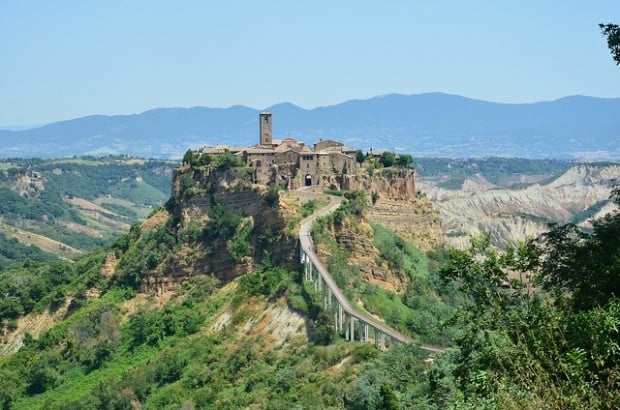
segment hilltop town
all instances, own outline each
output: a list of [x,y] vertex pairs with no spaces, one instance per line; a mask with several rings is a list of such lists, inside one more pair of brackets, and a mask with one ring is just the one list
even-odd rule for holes
[[[318,186],[329,189],[339,189],[348,190],[360,188],[351,178],[361,172],[367,172],[362,167],[363,163],[367,161],[379,163],[387,156],[395,160],[399,158],[393,153],[384,151],[371,151],[365,154],[360,151],[346,146],[340,142],[332,140],[321,140],[310,147],[301,142],[289,137],[281,140],[273,139],[272,114],[268,112],[261,112],[259,116],[259,143],[248,147],[238,147],[226,145],[218,145],[214,147],[205,147],[201,150],[201,154],[220,155],[228,152],[233,154],[243,163],[252,169],[252,183],[268,185],[276,183],[290,189],[297,189],[303,187]],[[410,162],[410,156],[402,155],[406,162]]]

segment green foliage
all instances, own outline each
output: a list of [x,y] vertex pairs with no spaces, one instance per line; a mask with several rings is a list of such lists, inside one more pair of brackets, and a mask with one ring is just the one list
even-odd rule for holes
[[178,178],[178,182],[180,186],[180,194],[181,198],[190,198],[198,192],[196,188],[197,188],[197,181],[195,181],[191,173],[182,173]]
[[137,289],[142,279],[157,268],[172,252],[179,245],[175,234],[171,227],[167,225],[158,227],[143,235],[140,232],[139,224],[131,228],[131,232],[125,237],[121,238],[115,243],[115,247],[122,255],[117,266],[117,280],[122,284]]
[[239,283],[239,288],[242,295],[248,295],[252,296],[263,295],[273,299],[278,298],[283,295],[291,281],[291,275],[285,270],[281,268],[261,265],[260,264],[256,271],[242,277]]
[[388,151],[384,151],[381,156],[380,160],[379,160],[381,164],[385,167],[389,167],[393,166],[396,162],[396,155],[392,152]]
[[3,296],[0,300],[0,323],[5,319],[14,319],[34,311],[42,312],[46,308],[54,309],[65,302],[65,295],[69,289],[75,289],[78,284],[91,285],[98,279],[103,256],[101,252],[80,258],[74,264],[64,261],[56,261],[46,264],[27,261],[21,266],[13,266],[0,273],[0,292]]
[[377,224],[372,225],[374,236],[374,243],[380,253],[380,259],[378,263],[386,262],[391,269],[405,278],[412,279],[422,279],[427,277],[429,268],[428,258],[418,249],[398,236],[392,231]]
[[366,197],[364,191],[347,191],[343,193],[345,199],[337,210],[331,215],[331,219],[336,225],[340,225],[345,217],[349,215],[356,217],[360,217],[364,215],[367,208],[366,203]]
[[[456,388],[465,394],[464,402],[476,405],[486,401],[496,407],[504,407],[508,403],[538,407],[543,404],[556,408],[613,408],[619,399],[620,355],[617,345],[620,314],[617,292],[617,273],[619,220],[617,213],[596,222],[592,233],[584,233],[572,225],[556,227],[538,243],[525,243],[502,254],[490,248],[488,237],[474,240],[469,252],[451,250],[447,264],[441,269],[446,278],[455,279],[471,300],[454,319],[463,328],[462,335],[456,340],[459,350],[453,358],[454,367],[442,377],[447,380],[453,377],[458,381]],[[543,282],[548,293],[531,287],[534,272]],[[618,203],[618,190],[614,190],[614,198]]]
[[605,24],[600,23],[599,26],[603,35],[607,40],[607,44],[613,58],[617,65],[620,65],[620,26],[611,23]]
[[407,154],[400,154],[397,158],[396,162],[398,166],[405,167],[409,167],[411,166],[413,162],[413,158],[411,155]]
[[191,304],[177,307],[167,305],[162,310],[156,311],[142,311],[132,316],[123,329],[124,345],[128,350],[135,350],[143,345],[157,346],[165,339],[172,336],[182,337],[196,332],[204,321],[204,315],[192,308]]
[[243,258],[252,254],[252,247],[250,243],[250,235],[253,229],[252,219],[244,219],[238,226],[235,236],[228,242],[227,247],[229,254],[233,261],[238,262]]
[[2,232],[0,232],[0,271],[6,269],[9,265],[23,263],[28,260],[39,262],[49,262],[55,257],[31,245],[24,245],[15,238],[9,238]]
[[191,149],[188,149],[184,155],[182,160],[182,164],[185,165],[191,165],[192,163],[193,157],[193,153]]
[[345,191],[339,190],[333,190],[329,189],[331,190],[324,190],[323,192],[328,195],[338,196],[340,197],[344,196]]
[[399,174],[401,172],[397,169],[391,168],[385,168],[380,172],[384,175],[387,175],[394,176]]
[[265,202],[268,206],[273,206],[277,204],[279,200],[279,192],[280,188],[278,184],[272,184],[268,186],[267,190],[263,195],[262,197]]
[[366,160],[366,156],[361,150],[357,150],[356,153],[356,162],[360,164],[361,164]]
[[211,207],[208,213],[209,219],[204,231],[205,241],[212,241],[217,240],[226,241],[232,238],[236,232],[242,219],[240,215],[230,212],[222,204],[218,203]]
[[502,186],[509,180],[508,186],[515,184],[514,175],[530,175],[534,176],[545,175],[559,175],[576,163],[566,160],[544,160],[517,158],[468,158],[464,159],[454,158],[416,158],[412,161],[416,171],[421,177],[439,177],[454,181],[452,187],[459,181],[476,174],[481,174],[491,183]]
[[[538,248],[541,253],[540,263],[541,271],[540,277],[547,289],[553,289],[558,297],[565,301],[576,310],[586,310],[606,305],[609,301],[620,295],[620,278],[616,273],[620,271],[620,214],[615,213],[593,222],[593,231],[589,233],[584,232],[574,225],[554,226],[552,230],[544,235],[544,243]],[[620,206],[620,188],[616,187],[611,195],[616,205]]]
[[427,397],[429,386],[427,375],[429,365],[423,361],[427,354],[415,346],[408,345],[394,347],[365,364],[356,382],[347,390],[345,398],[345,409],[428,409],[433,408],[428,401]]
[[183,161],[184,164],[188,164],[194,167],[200,167],[207,166],[212,163],[213,158],[210,154],[203,154],[199,152],[193,152],[188,150],[184,156]]
[[66,354],[72,357],[78,362],[85,366],[87,371],[91,371],[100,367],[112,354],[118,347],[120,339],[120,334],[119,319],[113,310],[108,306],[103,306],[89,312],[86,316],[72,324],[69,328],[67,340]]
[[375,191],[373,191],[371,195],[371,200],[373,205],[375,205],[380,196],[379,197],[379,193]]
[[303,218],[305,218],[313,214],[316,210],[318,205],[318,200],[314,199],[303,203],[300,210],[301,216]]
[[245,163],[232,153],[227,151],[223,154],[219,155],[215,158],[216,170],[223,171],[235,167],[241,167],[245,166]]
[[187,303],[191,304],[203,302],[215,292],[220,284],[220,281],[216,278],[212,276],[197,276],[183,283],[183,290],[187,296]]

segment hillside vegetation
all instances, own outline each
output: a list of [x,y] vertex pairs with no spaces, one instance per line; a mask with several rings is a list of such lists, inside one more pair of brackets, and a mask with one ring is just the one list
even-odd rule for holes
[[[321,302],[302,281],[301,271],[282,269],[268,250],[279,245],[276,238],[255,241],[253,232],[246,233],[241,217],[221,207],[214,207],[203,224],[194,223],[182,229],[174,215],[162,209],[140,225],[136,225],[107,252],[97,252],[78,258],[75,263],[58,262],[51,265],[29,264],[5,272],[1,283],[11,302],[0,313],[8,322],[5,330],[11,339],[22,316],[37,314],[45,310],[65,310],[64,319],[34,337],[27,333],[23,335],[23,347],[0,361],[0,371],[3,382],[0,397],[5,406],[13,408],[128,408],[139,403],[144,408],[240,408],[247,407],[283,409],[291,406],[332,408],[355,407],[370,393],[386,400],[393,400],[393,383],[384,371],[390,369],[403,375],[397,387],[421,378],[428,365],[422,361],[428,355],[413,347],[405,347],[382,354],[371,345],[344,342],[334,334]],[[208,244],[215,253],[228,252],[232,259],[243,242],[256,244],[253,253],[265,255],[252,272],[231,281],[227,277],[195,273],[191,277],[159,287],[153,285],[152,278],[166,279],[157,273],[164,266],[182,262],[187,253],[201,254],[203,245]],[[359,375],[384,369],[371,388],[356,384]],[[292,222],[312,212],[318,203],[310,201],[289,214]],[[105,264],[111,258],[116,260],[113,275],[105,274]],[[414,403],[417,398],[404,398],[404,403]],[[199,257],[216,257],[208,252]],[[409,373],[413,367],[420,372]]]
[[0,162],[0,241],[12,246],[2,247],[0,254],[0,270],[13,262],[22,262],[27,259],[38,261],[48,261],[53,255],[70,258],[81,252],[108,244],[127,231],[132,223],[144,218],[156,207],[160,206],[169,196],[173,164],[169,162],[137,160],[120,157],[95,158],[86,157],[61,160],[13,159]]
[[[322,200],[288,192],[251,186],[244,182],[245,169],[181,169],[176,174],[173,198],[109,247],[81,255],[73,261],[25,262],[0,273],[2,336],[0,367],[0,406],[20,409],[240,408],[429,409],[567,409],[615,408],[620,401],[619,302],[620,212],[595,221],[588,232],[574,225],[557,225],[537,241],[528,241],[498,252],[488,236],[475,237],[466,250],[438,248],[425,254],[386,227],[367,221],[372,199],[361,192],[347,192],[339,210],[315,223],[313,237],[318,253],[349,300],[361,309],[410,335],[417,341],[444,346],[446,351],[431,355],[413,345],[395,346],[384,352],[365,342],[346,342],[333,331],[332,314],[323,310],[322,295],[316,294],[296,262],[295,225],[323,205]],[[620,190],[614,190],[611,201],[620,207]]]

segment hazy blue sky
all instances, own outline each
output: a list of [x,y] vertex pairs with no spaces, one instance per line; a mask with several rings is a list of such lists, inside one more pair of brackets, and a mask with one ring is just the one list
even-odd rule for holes
[[35,124],[94,114],[131,114],[157,107],[196,106],[224,107],[240,104],[260,109],[286,100],[306,109],[390,93],[413,94],[438,91],[499,102],[533,102],[577,94],[605,97],[620,97],[620,68],[614,64],[597,25],[600,21],[620,23],[620,0],[599,1],[595,0],[441,1],[424,0],[394,1],[183,1],[124,1],[0,0],[0,125]]

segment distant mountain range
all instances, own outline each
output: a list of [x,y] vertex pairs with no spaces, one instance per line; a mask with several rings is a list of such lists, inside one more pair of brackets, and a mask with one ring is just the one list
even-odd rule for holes
[[[307,110],[288,103],[279,104],[265,109],[273,113],[274,138],[294,137],[311,145],[320,139],[335,139],[365,151],[371,149],[389,149],[421,156],[459,157],[488,156],[537,158],[565,158],[591,160],[620,160],[620,98],[609,99],[580,96],[572,96],[553,101],[522,104],[495,103],[440,93],[414,95],[391,94],[364,100],[352,100],[336,105]],[[187,149],[216,144],[249,145],[258,142],[258,110],[242,106],[233,106],[229,108],[157,108],[140,114],[107,116],[95,115],[50,124],[27,130],[0,130],[0,157],[59,157],[89,155],[124,154],[153,158],[179,158]]]

